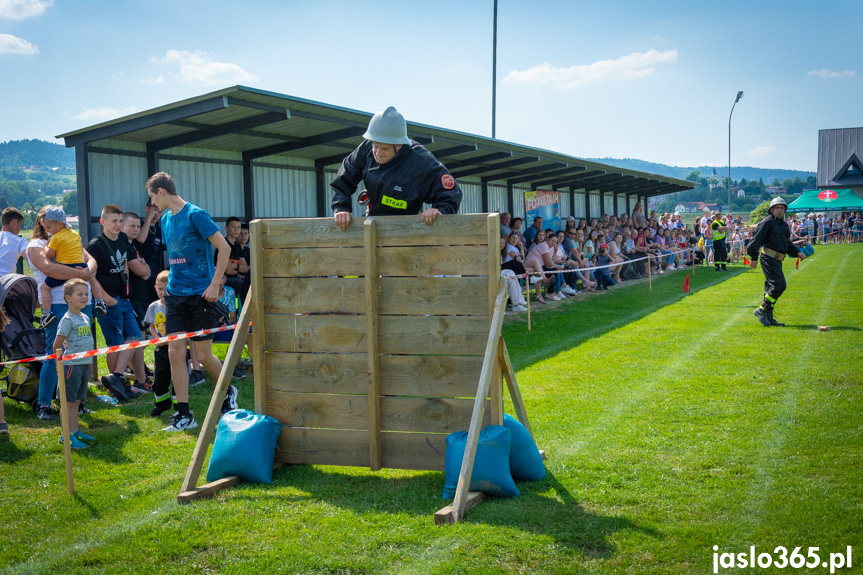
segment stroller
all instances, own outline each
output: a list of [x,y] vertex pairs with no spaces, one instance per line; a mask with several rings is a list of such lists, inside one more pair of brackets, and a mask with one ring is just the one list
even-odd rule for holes
[[[32,327],[38,300],[37,281],[27,276],[11,273],[0,277],[0,302],[10,322],[0,334],[0,362],[44,355],[46,347],[44,329]],[[7,389],[1,394],[36,408],[38,399],[39,377],[43,362],[35,361],[26,363],[0,366],[0,381],[5,381]]]

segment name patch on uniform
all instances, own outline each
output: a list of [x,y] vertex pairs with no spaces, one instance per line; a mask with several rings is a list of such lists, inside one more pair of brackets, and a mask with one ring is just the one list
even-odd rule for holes
[[441,181],[443,188],[449,190],[455,188],[455,181],[453,177],[449,174],[444,174],[441,179]]
[[404,200],[400,200],[387,196],[383,196],[381,202],[382,204],[398,209],[407,209],[407,202]]

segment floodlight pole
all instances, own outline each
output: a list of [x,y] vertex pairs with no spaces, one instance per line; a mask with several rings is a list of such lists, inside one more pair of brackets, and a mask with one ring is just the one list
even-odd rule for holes
[[492,126],[491,135],[492,139],[495,139],[496,101],[496,63],[497,41],[497,0],[494,0],[493,32],[493,67],[492,90]]
[[738,91],[736,98],[733,105],[729,116],[728,131],[728,180],[727,184],[728,196],[728,213],[732,212],[731,205],[731,117],[732,117],[734,108],[736,104],[743,96],[743,91]]

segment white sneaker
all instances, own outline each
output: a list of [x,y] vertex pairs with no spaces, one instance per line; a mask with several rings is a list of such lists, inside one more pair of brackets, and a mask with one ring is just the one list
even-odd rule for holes
[[567,296],[571,296],[576,294],[575,290],[574,290],[568,285],[564,285],[564,287],[562,287],[561,292],[567,295]]
[[191,412],[187,414],[183,415],[176,413],[171,419],[169,426],[165,427],[163,431],[171,432],[182,431],[196,428],[197,424]]
[[523,312],[527,311],[527,307],[523,305],[519,305],[512,308],[513,313],[514,312]]
[[530,279],[530,284],[532,285],[540,281],[541,278],[537,276],[531,276]]
[[561,292],[557,292],[557,295],[560,300],[565,300],[567,297],[564,292],[560,291]]

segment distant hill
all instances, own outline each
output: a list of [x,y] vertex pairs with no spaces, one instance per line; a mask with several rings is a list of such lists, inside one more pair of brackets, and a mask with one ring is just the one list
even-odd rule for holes
[[[699,170],[702,177],[709,177],[714,170],[714,166],[681,167],[628,158],[621,159],[611,158],[584,158],[588,160],[611,165],[627,169],[646,172],[681,179],[685,179],[694,170]],[[766,184],[770,184],[774,179],[778,179],[780,182],[786,178],[793,179],[798,176],[802,181],[811,176],[816,176],[816,172],[782,169],[774,169],[745,166],[732,166],[732,179],[736,181],[743,177],[747,180],[757,180],[762,179]],[[720,178],[727,177],[727,166],[715,166],[717,174]]]
[[75,170],[75,154],[74,149],[43,140],[31,139],[33,140],[16,140],[5,142],[0,142],[0,168],[11,168],[37,166],[62,168]]

